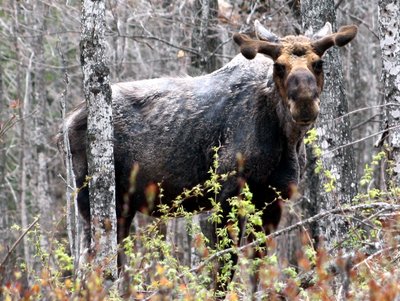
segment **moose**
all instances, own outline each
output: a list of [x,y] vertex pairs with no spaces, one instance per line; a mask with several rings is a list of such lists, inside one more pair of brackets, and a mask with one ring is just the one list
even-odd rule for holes
[[[286,36],[281,38],[271,32],[256,21],[255,30],[258,40],[237,32],[232,38],[240,48],[240,53],[220,69],[204,76],[177,78],[161,78],[112,84],[112,94],[116,191],[116,205],[118,224],[118,243],[128,236],[129,229],[136,212],[157,213],[158,197],[153,198],[154,204],[150,204],[146,196],[150,187],[159,195],[159,182],[163,190],[162,204],[170,204],[183,190],[205,182],[209,177],[209,170],[213,163],[213,148],[219,145],[219,173],[226,173],[236,170],[223,184],[217,200],[222,206],[224,218],[223,223],[228,223],[229,204],[226,199],[239,195],[245,181],[253,195],[252,201],[257,208],[263,211],[262,221],[264,230],[269,233],[276,228],[281,217],[283,199],[290,199],[295,191],[306,162],[303,138],[316,121],[320,108],[320,97],[324,82],[322,57],[328,48],[347,45],[357,34],[357,27],[353,25],[343,26],[334,34],[329,23],[313,35]],[[66,118],[76,184],[80,189],[77,198],[79,211],[85,222],[84,240],[90,245],[90,217],[89,194],[85,183],[88,172],[86,153],[87,105],[82,101]],[[209,206],[207,197],[198,196],[185,200],[182,204],[186,210],[195,210]],[[130,189],[132,184],[130,180],[132,168],[136,169],[135,190]],[[64,151],[62,134],[58,134],[59,151]],[[238,153],[243,161],[238,162]]]

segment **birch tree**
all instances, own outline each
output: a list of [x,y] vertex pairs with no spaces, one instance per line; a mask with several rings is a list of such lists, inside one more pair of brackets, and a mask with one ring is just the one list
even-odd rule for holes
[[[7,205],[8,195],[6,187],[6,177],[5,179],[6,171],[6,154],[5,133],[4,131],[6,119],[8,116],[4,113],[6,106],[4,101],[3,84],[3,69],[0,63],[0,189],[3,193],[0,194],[0,212],[5,212],[8,210]],[[9,234],[7,230],[8,224],[8,218],[7,214],[2,214],[0,217],[0,235],[5,241],[9,240]],[[5,251],[5,247],[0,245],[0,254]]]
[[400,102],[400,27],[399,23],[400,17],[400,4],[399,0],[379,0],[379,27],[380,43],[382,54],[382,80],[384,87],[384,98],[386,104],[394,104],[388,107],[386,116],[389,129],[392,128],[388,137],[388,141],[392,151],[392,158],[394,161],[395,184],[400,185]]
[[115,182],[113,144],[113,126],[112,122],[111,89],[109,82],[109,69],[106,62],[105,26],[105,0],[96,1],[84,0],[82,8],[81,51],[81,62],[83,74],[83,84],[86,103],[88,109],[87,132],[87,150],[91,223],[91,250],[95,257],[95,264],[106,265],[107,274],[112,280],[117,278],[117,263],[116,259],[117,245],[117,230],[115,204]]
[[[26,229],[28,225],[27,191],[28,187],[28,163],[31,154],[29,148],[27,131],[30,127],[27,120],[24,120],[30,111],[30,102],[29,93],[31,69],[32,65],[32,56],[30,56],[27,65],[25,76],[25,85],[23,85],[22,70],[22,64],[17,64],[17,70],[16,85],[17,89],[15,102],[18,109],[18,116],[21,121],[19,135],[20,142],[19,165],[20,176],[19,183],[20,187],[18,196],[19,200],[19,208],[22,228]],[[23,53],[21,49],[21,43],[19,37],[21,33],[21,25],[18,19],[22,16],[19,4],[14,0],[13,7],[13,44],[17,61],[23,61]],[[25,235],[23,239],[24,259],[28,268],[32,267],[32,258],[30,251],[28,238]],[[28,284],[31,279],[30,275],[28,275]]]
[[[308,168],[307,175],[308,190],[306,194],[310,202],[307,207],[309,214],[313,215],[318,212],[338,207],[350,203],[356,192],[356,180],[353,150],[351,146],[330,151],[351,141],[350,124],[348,118],[340,118],[349,111],[343,84],[343,73],[341,65],[339,49],[333,46],[324,56],[324,67],[325,81],[324,90],[321,97],[321,109],[320,116],[316,125],[320,145],[323,152],[322,159],[323,171],[318,177],[314,172],[314,167]],[[336,31],[336,25],[335,4],[333,0],[324,1],[310,0],[302,0],[301,5],[302,29],[315,32],[324,26],[325,22],[330,22]],[[322,236],[326,241],[328,250],[343,239],[348,229],[348,225],[345,220],[332,216],[330,220],[317,225],[317,236]],[[309,150],[308,157],[312,155]]]

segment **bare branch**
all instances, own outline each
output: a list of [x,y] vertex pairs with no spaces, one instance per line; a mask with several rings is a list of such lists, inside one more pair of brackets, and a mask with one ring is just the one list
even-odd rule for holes
[[400,245],[395,245],[397,246],[393,246],[386,248],[382,249],[372,254],[360,262],[354,265],[351,269],[351,270],[355,270],[361,266],[362,265],[368,263],[366,262],[382,254],[383,253],[390,251],[399,249],[400,247]]
[[349,13],[348,10],[341,9],[339,6],[338,8],[343,14],[347,15],[351,18],[359,22],[365,26],[374,36],[375,38],[379,39],[379,35],[373,30],[372,31],[371,26],[362,19],[353,14]]
[[353,114],[361,112],[366,110],[370,110],[375,108],[379,108],[391,106],[400,106],[399,104],[395,103],[387,103],[385,104],[373,106],[370,106],[357,109],[342,115],[330,121],[333,122],[343,119],[343,118]]
[[14,243],[12,247],[10,249],[5,257],[0,264],[0,271],[2,272],[4,268],[5,264],[12,253],[21,241],[25,236],[39,220],[39,217],[37,217],[27,228],[19,237]]
[[363,141],[381,134],[391,130],[400,128],[400,125],[396,125],[377,132],[362,138],[358,139],[331,149],[324,152],[323,155],[323,156],[327,156],[325,155],[330,154],[344,148],[358,143]]
[[[199,52],[191,48],[183,46],[178,46],[160,38],[154,36],[150,36],[132,35],[124,35],[120,34],[117,36],[136,40],[140,39],[145,40],[153,40],[164,43],[165,44],[171,47],[179,50],[183,50],[189,53],[196,54],[194,55],[199,55]],[[148,46],[151,48],[151,47],[149,44]]]
[[[375,209],[385,209],[388,211],[400,211],[400,205],[391,204],[380,202],[378,203],[368,204],[364,204],[347,207],[337,208],[327,211],[322,212],[307,219],[301,221],[295,224],[285,228],[277,231],[266,236],[266,240],[277,237],[314,222],[322,219],[330,215],[335,214],[342,214],[350,212],[359,212],[360,210]],[[264,243],[264,241],[256,240],[238,248],[234,247],[229,248],[218,252],[214,254],[206,259],[201,263],[195,267],[190,270],[190,272],[195,272],[201,269],[210,262],[220,257],[225,254],[229,253],[234,252],[238,253],[250,247],[254,247]],[[178,276],[183,278],[183,275]]]

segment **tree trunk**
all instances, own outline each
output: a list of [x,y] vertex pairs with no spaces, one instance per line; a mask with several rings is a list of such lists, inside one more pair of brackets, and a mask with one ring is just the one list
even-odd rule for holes
[[[20,75],[22,72],[19,63],[17,67],[17,78],[16,80],[17,92],[15,100],[18,110],[19,119],[21,120],[20,125],[20,142],[19,165],[20,176],[19,189],[19,209],[22,229],[26,229],[28,225],[28,221],[27,200],[26,196],[28,187],[27,174],[27,162],[31,154],[26,133],[30,126],[26,124],[28,122],[25,118],[28,114],[30,105],[29,98],[30,75],[31,71],[32,55],[29,60],[26,72],[25,83],[24,99],[21,100],[23,88],[22,79]],[[19,38],[20,30],[19,18],[21,14],[18,1],[13,1],[14,11],[14,15],[13,30],[14,34],[13,39],[13,45],[15,49],[16,58],[18,62],[21,62],[21,54]],[[28,271],[30,271],[32,264],[32,260],[29,247],[30,245],[27,236],[24,236],[23,240],[24,258]],[[28,272],[27,279],[28,283],[30,283],[32,277]]]
[[[343,85],[343,75],[338,48],[333,47],[324,55],[325,67],[325,84],[321,99],[321,113],[316,126],[319,138],[319,144],[324,152],[350,142],[351,138],[350,124],[347,118],[336,119],[349,111]],[[331,179],[322,179],[323,175],[315,175],[313,166],[309,166],[308,177],[318,177],[318,179],[309,179],[309,182],[315,184],[312,187],[308,186],[307,193],[310,200],[309,207],[312,214],[323,210],[327,210],[350,203],[356,192],[356,179],[355,175],[353,150],[351,146],[321,156],[323,169],[330,171],[335,187],[331,192],[328,188],[321,192],[321,184]],[[335,4],[333,0],[326,1],[308,0],[302,0],[301,5],[302,22],[304,30],[311,28],[315,32],[324,26],[325,22],[330,22],[336,31],[336,18],[334,8]],[[337,217],[333,217],[328,221],[321,221],[316,234],[325,238],[327,248],[331,249],[334,245],[342,240],[348,229],[347,221]]]
[[[318,144],[322,149],[323,153],[321,157],[322,165],[322,171],[318,175],[314,173],[315,165],[308,164],[306,186],[304,193],[310,202],[305,202],[305,215],[309,216],[319,212],[350,204],[356,193],[356,176],[353,150],[352,146],[341,148],[330,154],[329,150],[351,142],[351,136],[350,123],[348,118],[338,118],[348,112],[348,106],[343,83],[343,73],[339,56],[339,51],[338,47],[332,47],[324,56],[325,63],[324,67],[325,81],[324,90],[321,96],[321,111],[316,127],[319,139]],[[335,4],[333,0],[324,1],[312,0],[302,0],[301,5],[301,11],[303,30],[312,29],[314,33],[324,26],[325,22],[330,22],[335,33],[336,26]],[[336,253],[335,247],[342,242],[348,232],[349,227],[348,220],[339,216],[330,216],[325,220],[320,221],[312,231],[314,238],[325,246],[327,251]],[[344,298],[347,292],[345,288],[339,297]],[[335,291],[339,284],[336,282],[331,285]],[[334,187],[328,187],[323,185],[330,182]],[[309,149],[306,154],[313,155]],[[314,158],[308,162],[315,162]]]
[[109,69],[106,62],[105,49],[105,0],[94,1],[90,0],[84,0],[82,10],[81,58],[84,92],[88,110],[87,131],[87,150],[91,223],[91,250],[95,257],[95,264],[106,266],[106,275],[112,279],[117,279],[117,263],[116,259],[117,247],[117,228],[115,204],[115,180],[113,146],[113,131],[111,97],[111,89],[109,83]]
[[[3,191],[0,194],[0,212],[4,213],[9,211],[9,207],[8,203],[9,193],[7,193],[6,184],[6,142],[5,144],[6,135],[0,131],[0,191]],[[8,221],[9,217],[8,214],[0,214],[0,221],[0,257],[3,258],[6,251],[6,246],[10,240],[10,234],[8,230],[11,225],[10,225]],[[10,117],[5,114],[5,105],[3,89],[3,69],[0,63],[0,127]],[[0,285],[2,285],[1,281]]]
[[216,56],[215,53],[217,49],[219,42],[216,29],[218,22],[217,18],[218,14],[218,0],[197,0],[194,2],[195,20],[194,19],[195,25],[192,35],[192,47],[198,51],[198,55],[194,56],[192,60],[192,66],[196,68],[196,75],[205,73],[209,73],[217,69],[220,65]]
[[66,219],[67,221],[67,232],[69,243],[70,253],[74,258],[74,267],[76,271],[79,268],[80,242],[82,227],[78,210],[77,197],[77,190],[72,161],[72,156],[69,141],[68,128],[65,123],[66,113],[66,100],[69,95],[69,78],[66,67],[65,55],[62,51],[65,47],[60,46],[58,48],[62,63],[62,72],[63,70],[65,88],[60,98],[61,114],[63,122],[62,125],[62,129],[64,152],[64,161],[66,173],[66,193],[67,209],[66,207],[67,215]]
[[379,29],[380,43],[382,54],[382,81],[384,85],[384,99],[386,104],[395,104],[388,107],[386,116],[389,129],[397,125],[397,128],[391,129],[387,139],[391,148],[391,158],[394,162],[394,179],[396,186],[400,186],[400,108],[399,110],[400,102],[400,27],[399,23],[400,15],[400,4],[399,0],[379,0]]
[[46,120],[47,107],[46,94],[46,88],[44,80],[44,67],[45,63],[44,52],[44,35],[46,28],[45,19],[48,13],[48,6],[42,2],[38,2],[33,5],[32,9],[31,24],[33,24],[32,31],[33,38],[31,43],[34,56],[32,72],[32,103],[35,111],[34,120],[35,125],[32,130],[34,133],[35,160],[36,164],[34,177],[36,178],[36,200],[35,205],[40,213],[40,218],[41,236],[40,243],[42,250],[51,255],[50,244],[51,233],[53,229],[53,215],[49,213],[52,207],[49,190],[48,167],[47,169],[48,160],[48,143],[47,138],[49,135],[48,128],[48,124]]

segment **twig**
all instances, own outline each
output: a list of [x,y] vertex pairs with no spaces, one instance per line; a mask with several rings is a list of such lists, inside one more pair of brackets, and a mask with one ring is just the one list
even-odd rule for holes
[[210,58],[215,55],[216,55],[219,50],[226,44],[232,41],[232,38],[230,38],[220,43],[219,44],[215,49],[213,52],[208,55],[208,58]]
[[[354,261],[358,260],[358,255],[355,253],[341,255],[340,258],[342,259],[341,262],[346,262],[347,268],[347,273],[357,270],[362,264],[367,264],[367,260],[368,261],[386,252],[400,248],[400,245],[397,245],[379,250],[371,254],[363,260],[358,262],[353,265]],[[300,283],[299,287],[305,289],[315,284],[314,282],[315,270],[310,270],[299,275],[299,279]],[[327,266],[325,269],[330,275],[335,276],[339,274],[339,273],[343,271],[343,264],[338,263],[338,258],[336,257],[329,261],[326,265]]]
[[382,122],[381,119],[376,120],[375,118],[377,117],[381,117],[382,115],[382,113],[377,113],[367,119],[360,122],[352,126],[351,127],[351,131],[353,131],[366,124],[372,122],[376,122],[380,123]]
[[[170,42],[154,36],[133,35],[123,35],[121,34],[117,36],[135,40],[139,39],[146,40],[152,40],[160,42],[165,44],[173,48],[186,51],[186,52],[191,53],[197,55],[200,53],[192,48],[182,46],[178,46],[171,43]],[[148,46],[151,48],[151,47],[149,44]]]
[[28,227],[20,236],[15,242],[3,260],[0,264],[0,270],[1,272],[4,268],[4,266],[11,254],[20,242],[25,236],[39,220],[39,218],[36,218]]
[[[358,212],[358,210],[362,210],[379,208],[383,208],[389,210],[396,211],[400,211],[400,205],[389,204],[387,203],[380,202],[378,203],[368,204],[364,204],[341,208],[337,208],[327,211],[322,212],[316,215],[305,220],[299,222],[293,225],[277,231],[266,236],[265,239],[266,240],[277,237],[286,233],[290,232],[307,224],[309,224],[321,219],[329,215],[334,214],[350,212]],[[240,252],[247,248],[257,246],[264,242],[264,240],[256,240],[252,242],[242,246],[238,248],[234,247],[222,250],[212,255],[206,259],[201,263],[195,267],[188,272],[195,272],[203,268],[207,264],[225,254],[233,252]],[[180,278],[184,276],[182,273],[179,277]]]
[[365,26],[379,41],[379,36],[375,31],[371,29],[370,25],[367,23],[362,19],[353,14],[350,13],[339,7],[338,8],[342,13],[346,14],[351,18],[359,22]]
[[17,118],[16,115],[12,115],[3,125],[2,128],[0,125],[0,140],[1,142],[1,137],[5,136],[6,132],[11,129],[14,125],[21,121],[25,120],[31,117],[32,117],[37,113],[38,109],[36,109],[31,112],[31,113],[23,115],[25,116]]
[[336,151],[349,146],[355,144],[381,134],[394,129],[400,128],[400,125],[395,125],[397,126],[393,126],[380,131],[367,136],[359,139],[339,146],[331,149],[324,152],[322,156],[327,156],[325,155],[330,154]]
[[259,5],[260,5],[259,0],[257,0],[253,5],[251,9],[250,13],[247,18],[246,20],[246,24],[249,24],[252,17]]
[[380,108],[390,106],[400,106],[400,104],[394,103],[387,103],[385,104],[373,106],[370,106],[357,109],[349,112],[338,117],[333,119],[332,121],[336,121],[352,114],[353,114],[367,110],[378,108]]
[[[322,212],[312,217],[280,230],[266,236],[266,240],[270,238],[276,237],[296,229],[310,223],[314,222],[332,214],[337,214],[351,212],[359,212],[359,210],[378,209],[386,211],[400,211],[400,205],[380,202],[378,203],[357,205],[345,208],[337,208],[327,211]],[[238,248],[234,247],[222,250],[205,259],[205,260],[195,267],[188,271],[191,273],[196,272],[209,263],[223,255],[232,252],[236,252],[238,253],[249,247],[254,247],[264,242],[264,240],[256,240]],[[350,267],[352,263],[357,257],[355,254],[341,255],[340,257],[344,259],[350,265],[348,269],[353,270],[357,268],[362,264],[386,251],[392,250],[400,247],[400,245],[393,247],[387,248],[378,251],[372,254],[362,261]],[[313,282],[315,271],[311,270],[299,276],[300,283],[300,287],[304,289],[313,285]],[[326,270],[332,275],[334,276],[340,273],[344,268],[337,264],[337,258],[334,258],[327,266]],[[159,291],[157,290],[150,293],[144,300],[151,300]],[[186,275],[182,273],[177,278],[182,278]]]
[[363,260],[352,267],[351,270],[356,270],[360,265],[365,264],[366,264],[366,262],[374,258],[375,257],[380,255],[385,252],[400,248],[400,245],[396,245],[398,246],[387,247],[389,248],[382,249],[372,254]]

